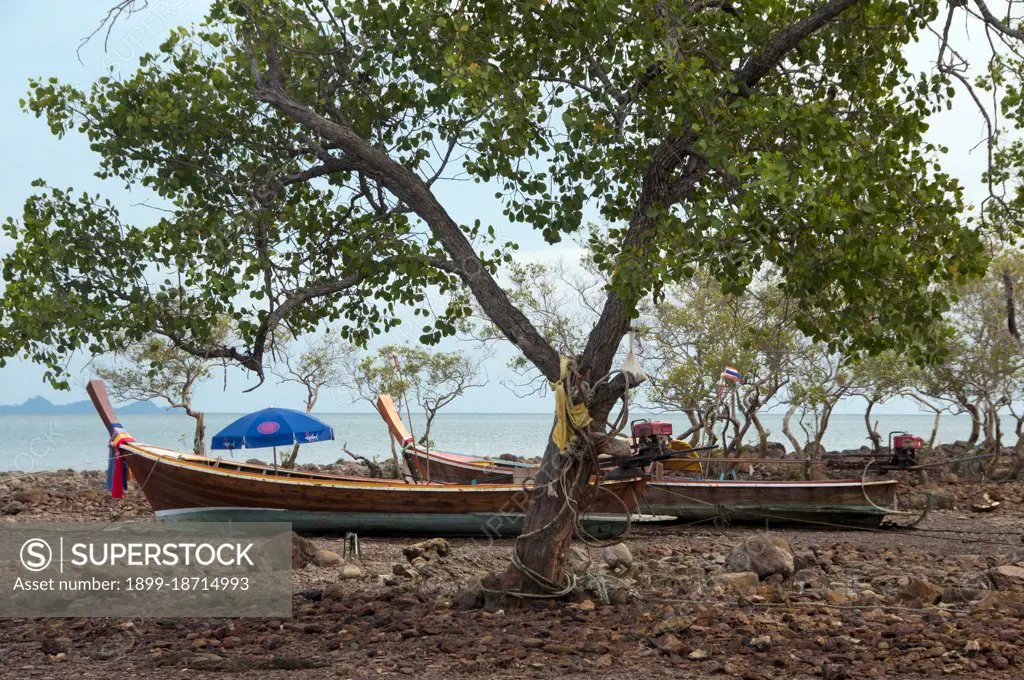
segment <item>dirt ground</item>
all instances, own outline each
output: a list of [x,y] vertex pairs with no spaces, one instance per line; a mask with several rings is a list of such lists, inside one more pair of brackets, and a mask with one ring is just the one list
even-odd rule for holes
[[[993,570],[1024,566],[1024,488],[1021,484],[980,486],[956,483],[934,487],[944,505],[912,530],[768,529],[769,537],[785,539],[795,557],[794,576],[770,576],[753,589],[716,585],[732,548],[766,531],[764,527],[662,526],[636,528],[624,542],[629,550],[579,547],[573,561],[581,591],[573,603],[538,603],[521,609],[490,611],[479,606],[478,578],[507,566],[512,540],[448,539],[449,555],[430,552],[412,564],[402,550],[420,539],[363,537],[361,561],[322,567],[312,564],[293,572],[293,616],[289,619],[0,619],[0,678],[222,678],[235,676],[300,680],[328,678],[575,677],[602,678],[846,678],[966,676],[1015,679],[1024,676],[1024,581],[996,580]],[[133,489],[122,503],[106,497],[100,473],[58,472],[21,480],[0,476],[0,521],[153,521],[144,501]],[[1002,505],[990,513],[975,513],[970,507],[985,491]],[[342,539],[313,538],[313,548],[343,553]]]

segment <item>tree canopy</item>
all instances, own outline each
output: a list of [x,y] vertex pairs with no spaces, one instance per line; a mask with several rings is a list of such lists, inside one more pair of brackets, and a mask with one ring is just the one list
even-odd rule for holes
[[[622,3],[467,2],[235,2],[216,2],[205,25],[177,30],[126,79],[102,78],[88,89],[44,79],[32,82],[26,109],[46,118],[54,134],[84,133],[101,157],[98,176],[150,188],[171,210],[151,224],[123,224],[117,208],[98,197],[45,186],[5,226],[17,249],[6,258],[0,355],[23,353],[48,366],[58,383],[67,352],[116,350],[124,340],[155,330],[188,351],[234,360],[261,374],[266,339],[282,321],[304,330],[326,317],[357,343],[397,323],[395,305],[419,306],[429,286],[450,290],[462,280],[503,332],[549,378],[557,377],[557,356],[490,276],[516,245],[493,241],[491,223],[457,224],[437,197],[434,187],[457,175],[498,192],[506,220],[538,230],[552,243],[583,229],[585,208],[596,209],[612,230],[591,246],[614,291],[601,318],[610,335],[590,349],[604,360],[615,348],[641,297],[706,266],[730,290],[741,291],[765,262],[780,267],[784,293],[799,301],[795,321],[802,331],[835,343],[875,348],[923,341],[923,328],[947,308],[936,282],[981,271],[984,261],[977,232],[963,225],[961,188],[938,164],[937,149],[923,140],[927,116],[949,98],[943,77],[910,73],[902,48],[936,18],[940,4],[841,0],[809,5],[760,0],[738,10],[726,4],[642,0]],[[451,332],[467,306],[453,303],[421,330],[427,342]],[[222,313],[235,317],[243,342],[229,347],[213,341],[209,318]]]

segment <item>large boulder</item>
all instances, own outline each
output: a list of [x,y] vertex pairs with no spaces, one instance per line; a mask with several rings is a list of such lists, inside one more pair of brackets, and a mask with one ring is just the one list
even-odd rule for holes
[[992,583],[994,588],[1001,591],[1024,593],[1024,563],[1018,563],[1014,564],[1008,564],[995,567],[988,572],[989,579]]
[[745,539],[741,544],[733,548],[726,560],[726,571],[731,573],[746,572],[755,572],[761,580],[778,573],[783,578],[789,578],[794,572],[794,558],[787,543],[782,538],[770,537],[758,534]]

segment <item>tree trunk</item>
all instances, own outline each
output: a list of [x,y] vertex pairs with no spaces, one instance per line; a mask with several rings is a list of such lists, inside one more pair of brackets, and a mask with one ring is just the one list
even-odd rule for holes
[[768,434],[756,411],[750,413],[750,421],[754,426],[758,433],[759,439],[759,447],[761,456],[763,457],[767,456],[768,450],[767,452]]
[[194,443],[193,446],[194,453],[198,455],[204,455],[206,450],[205,447],[205,421],[203,412],[191,412],[190,410],[189,415],[195,419]]
[[293,447],[290,457],[283,459],[281,467],[290,468],[288,469],[294,468],[297,458],[298,452],[299,454],[300,445],[296,443]]
[[436,410],[425,409],[425,416],[426,420],[425,425],[425,429],[419,441],[424,445],[431,446],[429,437],[432,424],[437,412]]
[[962,403],[963,408],[971,415],[972,421],[972,427],[968,443],[972,446],[977,444],[981,431],[981,415],[977,406],[969,403]]
[[819,453],[823,448],[822,441],[829,425],[830,416],[835,404],[834,403],[825,406],[821,419],[816,430],[813,448],[812,452],[812,456],[815,460],[819,458]]
[[783,433],[789,440],[792,446],[795,455],[801,452],[802,448],[799,442],[793,434],[790,427],[791,418],[795,413],[798,407],[797,405],[791,405],[784,416],[783,423]]
[[936,410],[935,414],[931,433],[928,444],[929,450],[934,448],[937,437],[938,430],[940,422],[941,412]]
[[682,437],[689,436],[690,438],[688,443],[692,447],[696,447],[700,441],[700,433],[703,427],[703,422],[698,416],[696,410],[691,409],[686,411],[685,412],[690,423],[690,430]]
[[[595,462],[600,451],[586,451],[582,437],[578,436],[570,442],[565,452],[560,452],[553,440],[549,437],[541,465],[534,479],[534,487],[528,498],[523,529],[514,547],[520,566],[514,560],[502,575],[487,577],[482,584],[490,593],[490,605],[505,606],[523,602],[515,593],[550,595],[568,585],[565,570],[574,529],[573,509],[582,514],[586,509],[586,493],[591,476],[599,473]],[[594,424],[589,429],[595,439],[604,436],[605,425],[623,384],[620,376],[597,389],[588,407]],[[610,370],[601,364],[594,372],[600,378]],[[604,356],[609,366],[614,357],[614,352]],[[589,339],[594,343],[596,330]]]
[[873,450],[877,453],[881,448],[881,438],[876,428],[872,426],[871,419],[872,410],[877,401],[876,399],[867,399],[867,407],[864,418],[868,434],[871,441]]
[[[523,507],[509,508],[510,512],[528,509],[521,534],[514,547],[520,562],[537,577],[530,576],[513,563],[503,574],[486,577],[483,582],[484,589],[492,592],[489,596],[489,605],[501,607],[516,603],[515,593],[547,594],[566,585],[565,569],[574,528],[568,503],[582,498],[590,477],[595,471],[586,453],[578,451],[579,439],[574,440],[565,452],[560,452],[553,440],[549,438],[541,465],[534,480],[534,488],[530,494],[517,501]],[[565,484],[559,483],[560,478],[566,480]]]

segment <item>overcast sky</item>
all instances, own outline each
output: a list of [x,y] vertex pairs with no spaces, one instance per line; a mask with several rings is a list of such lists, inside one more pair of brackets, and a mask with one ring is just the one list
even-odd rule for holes
[[[0,159],[0,218],[20,214],[24,200],[32,193],[31,181],[43,177],[53,186],[100,192],[115,201],[126,219],[147,223],[155,219],[151,209],[138,205],[146,196],[125,191],[117,182],[102,182],[93,177],[97,159],[84,138],[73,134],[60,141],[52,135],[44,121],[22,111],[17,100],[26,96],[28,78],[54,76],[67,83],[84,86],[112,67],[128,73],[143,52],[155,50],[172,27],[200,20],[209,3],[202,0],[150,0],[150,7],[115,26],[105,53],[101,36],[76,53],[81,40],[95,28],[112,2],[105,0],[51,0],[47,3],[24,0],[0,0]],[[979,180],[984,162],[984,149],[972,149],[982,136],[980,120],[961,98],[960,106],[934,120],[930,136],[951,149],[944,163],[965,184],[972,200],[978,201],[984,194]],[[570,245],[547,248],[537,236],[521,228],[509,229],[488,192],[473,191],[472,202],[462,199],[459,186],[445,191],[442,199],[457,218],[469,222],[475,217],[498,226],[504,237],[520,241],[524,259],[575,259],[579,251]],[[241,392],[251,384],[241,371],[231,371],[226,392],[219,378],[200,389],[199,407],[216,412],[243,412],[271,404],[283,406],[299,405],[300,390],[274,384],[273,379],[250,395]],[[489,363],[490,386],[478,389],[451,405],[452,412],[540,412],[550,410],[546,399],[519,399],[498,381],[505,374],[501,355]],[[0,404],[19,403],[39,393],[57,403],[84,398],[84,392],[56,392],[42,382],[43,369],[16,359],[0,370]],[[911,62],[919,69],[928,69],[935,50],[932,39],[928,38],[910,49]],[[352,406],[346,394],[342,393],[326,400],[320,409],[325,411],[366,410],[365,406]],[[885,407],[890,412],[915,411],[911,404],[895,403]],[[10,251],[12,244],[0,234],[0,255]],[[72,364],[85,377],[84,358]],[[401,333],[383,340],[403,341],[408,337]],[[847,404],[842,410],[858,412],[860,405]]]

